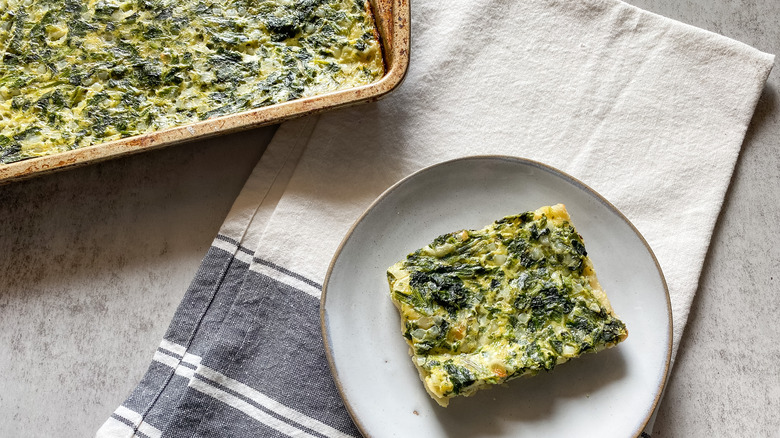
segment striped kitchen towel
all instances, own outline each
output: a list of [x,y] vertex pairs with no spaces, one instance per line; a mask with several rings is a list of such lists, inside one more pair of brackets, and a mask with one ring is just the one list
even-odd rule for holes
[[249,436],[344,437],[360,435],[348,416],[332,380],[324,354],[319,325],[319,305],[320,283],[266,259],[256,248],[258,241],[257,231],[263,229],[291,173],[317,119],[308,118],[283,125],[239,196],[189,288],[154,356],[146,375],[125,402],[114,412],[97,433],[97,437],[238,437]]
[[380,102],[332,112],[283,124],[240,194],[177,311],[142,381],[99,430],[98,437],[188,437],[359,436],[331,379],[320,334],[318,302],[329,261],[351,225],[379,194],[398,180],[427,165],[461,156],[485,154],[515,155],[543,162],[569,173],[605,196],[631,220],[652,247],[666,276],[672,302],[675,352],[688,314],[710,240],[748,124],[773,63],[773,57],[726,38],[658,16],[614,0],[496,2],[489,0],[442,2],[422,0],[412,4],[412,57],[408,76],[401,88]]

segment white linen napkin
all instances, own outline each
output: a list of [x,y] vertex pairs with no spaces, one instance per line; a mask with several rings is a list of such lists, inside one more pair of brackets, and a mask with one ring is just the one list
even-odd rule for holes
[[[305,150],[289,179],[275,180],[274,191],[282,195],[265,200],[274,212],[249,226],[258,239],[256,247],[266,260],[321,283],[333,254],[351,225],[376,197],[396,181],[428,165],[458,157],[485,154],[515,155],[553,165],[586,183],[620,209],[645,237],[660,263],[669,288],[674,324],[672,361],[676,355],[711,237],[749,122],[774,61],[774,56],[714,33],[690,26],[615,0],[499,2],[484,0],[448,3],[446,9],[436,2],[413,2],[411,66],[406,81],[395,93],[380,103],[324,114],[314,127],[311,120],[288,123],[267,149],[273,154],[293,139],[307,139]],[[239,199],[258,199],[257,192],[245,191]],[[263,170],[249,178],[263,177]]]
[[[483,154],[514,155],[543,162],[576,177],[607,198],[631,220],[654,250],[667,280],[673,308],[675,353],[679,344],[713,230],[746,130],[775,58],[736,41],[611,0],[495,2],[483,1],[451,2],[443,9],[439,3],[418,1],[413,4],[411,66],[406,81],[397,92],[380,103],[324,114],[311,133],[302,129],[293,137],[308,138],[306,149],[289,181],[275,182],[286,189],[268,221],[252,225],[253,231],[264,229],[257,245],[269,260],[321,283],[329,262],[345,233],[371,201],[394,182],[425,166],[456,157]],[[269,147],[270,152],[290,141],[290,127],[279,133]],[[247,191],[240,199],[257,196]]]
[[163,436],[355,436],[359,433],[345,411],[330,377],[319,337],[317,301],[330,259],[352,224],[377,196],[398,180],[426,166],[457,157],[486,154],[516,155],[556,167],[588,184],[619,208],[646,238],[664,271],[671,297],[674,326],[674,355],[683,331],[709,242],[748,124],[775,57],[729,39],[639,9],[615,0],[534,0],[511,2],[480,0],[441,2],[418,0],[412,4],[412,44],[410,69],[403,85],[384,100],[283,124],[241,192],[180,306],[142,382],[97,433],[102,437]]

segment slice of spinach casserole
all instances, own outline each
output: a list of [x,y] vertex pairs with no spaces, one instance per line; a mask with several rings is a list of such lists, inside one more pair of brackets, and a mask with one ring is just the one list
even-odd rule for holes
[[309,96],[371,83],[383,75],[384,67],[378,34],[367,0],[0,0],[0,164],[82,147]]
[[392,301],[399,310],[403,335],[409,346],[412,359],[429,394],[442,406],[447,406],[451,397],[473,395],[476,391],[518,377],[551,370],[557,365],[586,352],[596,352],[615,345],[627,338],[627,327],[617,317],[599,283],[581,238],[572,224],[564,205],[560,204],[501,219],[480,230],[465,230],[443,235],[389,268],[387,273]]

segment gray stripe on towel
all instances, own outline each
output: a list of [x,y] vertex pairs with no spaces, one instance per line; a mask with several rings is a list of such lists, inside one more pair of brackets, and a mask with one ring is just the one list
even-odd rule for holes
[[[319,324],[319,300],[303,292],[263,275],[250,271],[241,292],[210,351],[203,356],[202,364],[248,386],[287,407],[349,435],[361,436],[349,417],[333,381],[325,356]],[[275,436],[276,431],[269,435],[267,428],[257,428],[261,423],[247,415],[232,417],[235,409],[212,397],[208,403],[204,403],[204,394],[189,387],[175,413],[177,420],[164,431],[166,436],[206,436],[201,430],[221,430],[222,425],[215,424],[217,416],[229,415],[233,422],[228,426],[248,437],[261,436]]]

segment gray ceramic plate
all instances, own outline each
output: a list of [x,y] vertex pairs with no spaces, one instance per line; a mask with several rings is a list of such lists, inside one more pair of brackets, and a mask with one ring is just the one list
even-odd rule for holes
[[[353,227],[333,258],[323,289],[321,312],[323,335],[332,372],[349,411],[361,431],[368,437],[512,437],[565,436],[626,437],[640,434],[658,402],[667,377],[671,351],[672,327],[669,296],[663,275],[649,246],[628,220],[605,199],[574,178],[540,163],[512,157],[483,156],[465,158],[434,165],[403,179],[378,198]],[[512,381],[506,386],[480,392],[473,397],[452,399],[449,408],[442,408],[429,398],[409,357],[406,344],[400,333],[400,319],[389,298],[385,269],[439,235],[457,230],[480,228],[504,216],[564,202],[585,243],[600,280],[616,312],[628,326],[629,338],[617,347],[597,354],[589,354],[557,367],[553,372]]]

